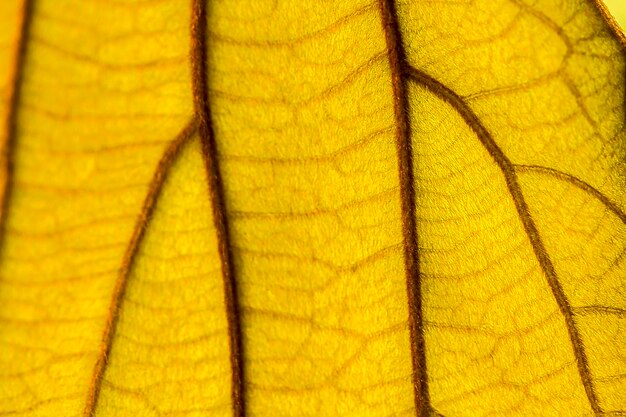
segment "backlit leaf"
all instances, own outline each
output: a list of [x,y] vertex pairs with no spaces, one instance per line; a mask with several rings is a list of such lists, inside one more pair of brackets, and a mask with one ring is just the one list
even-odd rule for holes
[[1,134],[0,347],[0,416],[436,416],[626,416],[626,224],[625,37],[603,5],[593,0],[359,0],[151,1],[16,0],[0,3],[0,114],[6,122]]

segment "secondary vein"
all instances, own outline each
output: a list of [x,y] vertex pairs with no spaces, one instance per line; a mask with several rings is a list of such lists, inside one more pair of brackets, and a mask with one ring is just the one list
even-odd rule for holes
[[455,109],[477,136],[483,146],[491,156],[502,172],[509,192],[511,196],[534,253],[546,278],[561,313],[563,315],[575,358],[580,378],[590,405],[595,415],[602,415],[603,411],[600,406],[594,389],[588,362],[581,337],[575,323],[574,315],[566,295],[559,281],[556,271],[549,255],[546,250],[537,228],[531,216],[515,171],[515,166],[499,147],[487,129],[478,117],[459,95],[428,74],[413,67],[407,65],[406,70],[411,80],[423,86]]
[[588,183],[574,176],[552,168],[535,165],[529,165],[515,164],[514,167],[517,171],[526,171],[540,173],[546,175],[550,175],[562,181],[567,182],[584,191],[601,202],[606,208],[614,214],[626,225],[626,213],[611,199],[599,190]]
[[5,172],[4,184],[0,184],[3,188],[2,200],[0,203],[0,250],[4,247],[4,243],[6,232],[6,224],[8,213],[9,204],[13,189],[14,165],[17,130],[18,108],[21,101],[24,72],[27,50],[34,7],[34,0],[23,0],[22,15],[18,42],[15,57],[15,63],[12,83],[10,87],[8,112],[6,122],[6,128],[7,136],[2,148],[1,163],[3,164],[2,168]]
[[185,127],[169,145],[161,157],[151,181],[143,206],[136,223],[128,246],[123,259],[119,274],[114,287],[111,303],[109,307],[98,356],[93,372],[86,403],[83,414],[84,417],[92,417],[95,413],[100,395],[104,375],[108,365],[122,305],[130,274],[146,230],[155,208],[164,183],[172,166],[184,145],[192,138],[197,129],[197,120],[193,117]]

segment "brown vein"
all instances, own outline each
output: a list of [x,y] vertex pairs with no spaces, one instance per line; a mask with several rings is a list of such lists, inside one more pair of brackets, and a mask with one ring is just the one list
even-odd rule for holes
[[129,276],[149,222],[151,218],[159,196],[168,173],[184,145],[191,139],[197,129],[197,120],[193,117],[187,125],[169,145],[158,163],[128,246],[123,258],[117,281],[114,286],[112,299],[109,308],[99,352],[93,372],[83,416],[90,417],[94,415],[99,398],[105,372],[116,332],[120,311],[124,298]]
[[216,231],[223,278],[230,351],[230,362],[232,374],[231,389],[233,412],[234,417],[245,417],[244,390],[244,367],[242,343],[242,335],[235,274],[228,226],[227,222],[222,180],[217,157],[217,147],[212,124],[209,100],[207,56],[207,2],[203,0],[192,0],[191,37],[191,49],[192,81],[195,111],[198,122],[198,128],[212,206],[213,217]]
[[18,106],[20,105],[25,63],[28,43],[30,35],[30,29],[33,12],[33,6],[34,0],[23,0],[22,19],[20,26],[19,40],[17,46],[15,56],[15,63],[12,83],[10,87],[9,98],[9,105],[6,123],[6,130],[7,134],[6,141],[2,146],[0,158],[1,169],[4,169],[4,183],[0,185],[1,198],[0,205],[0,250],[2,249],[6,233],[6,222],[8,215],[9,202],[10,202],[14,184],[14,170],[15,148],[17,132]]
[[391,71],[394,102],[394,110],[397,127],[396,134],[401,202],[404,254],[407,286],[408,312],[412,361],[412,371],[416,417],[427,417],[430,412],[430,405],[427,378],[424,333],[422,311],[421,280],[419,262],[419,250],[416,224],[414,180],[413,175],[413,155],[410,137],[410,127],[408,119],[408,107],[405,75],[403,69],[405,62],[405,53],[398,22],[394,0],[380,0],[380,8],[387,47],[388,57]]
[[376,130],[353,142],[345,146],[327,153],[322,153],[315,155],[310,155],[299,157],[263,157],[252,155],[225,155],[224,159],[246,163],[262,163],[274,165],[292,165],[315,164],[327,163],[334,164],[338,164],[337,160],[351,153],[362,149],[376,140],[382,137],[388,133],[395,129],[394,125]]
[[615,307],[608,307],[604,306],[592,305],[593,306],[578,307],[573,309],[576,315],[590,315],[597,314],[612,315],[616,316],[620,318],[626,318],[626,309],[619,308]]
[[613,213],[626,225],[626,213],[613,201],[599,190],[588,183],[570,174],[551,168],[534,165],[530,165],[514,164],[513,167],[518,171],[525,171],[541,173],[546,175],[550,175],[563,181],[567,182],[584,191],[597,199],[609,210]]
[[307,218],[325,215],[340,217],[340,212],[346,211],[381,201],[386,201],[385,199],[393,197],[398,192],[396,187],[363,198],[352,200],[335,207],[322,207],[304,211],[280,212],[256,212],[232,211],[231,216],[242,219],[261,218],[277,219],[300,218]]
[[407,65],[406,70],[410,79],[426,88],[453,107],[477,136],[483,146],[491,156],[502,172],[508,189],[536,257],[542,269],[564,319],[571,343],[581,381],[594,414],[601,415],[603,412],[598,402],[594,389],[588,362],[581,337],[575,324],[573,313],[559,280],[552,262],[545,248],[537,228],[532,218],[518,181],[514,165],[498,146],[490,133],[482,123],[480,119],[459,95],[429,75],[413,67]]
[[244,40],[240,40],[233,37],[215,32],[210,33],[211,39],[217,41],[234,45],[263,48],[293,48],[310,41],[314,41],[326,36],[331,35],[341,30],[348,23],[355,19],[363,16],[375,8],[376,4],[372,2],[361,7],[335,21],[331,24],[323,28],[306,34],[300,37],[284,40],[275,40],[271,39],[263,40],[250,39]]

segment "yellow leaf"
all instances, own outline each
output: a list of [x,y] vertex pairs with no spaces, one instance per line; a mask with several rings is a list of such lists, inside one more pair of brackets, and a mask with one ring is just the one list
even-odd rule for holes
[[0,415],[51,416],[486,416],[626,416],[626,177],[625,84],[626,37],[596,0],[383,0],[317,1],[271,0],[214,2],[166,0],[100,3],[80,0],[26,0],[0,4],[0,114],[7,122],[2,134],[0,277]]

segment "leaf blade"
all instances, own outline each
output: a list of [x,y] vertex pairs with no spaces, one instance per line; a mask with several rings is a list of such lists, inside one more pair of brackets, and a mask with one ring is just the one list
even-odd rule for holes
[[[113,5],[104,12],[83,1],[66,14],[54,9],[52,0],[39,0],[29,54],[16,157],[18,194],[11,198],[6,247],[0,267],[0,342],[0,385],[9,385],[9,403],[0,401],[0,412],[46,415],[85,408],[84,415],[186,414],[419,415],[620,415],[623,411],[623,376],[619,338],[623,334],[624,240],[624,44],[595,1],[562,3],[514,0],[470,2],[397,2],[399,28],[408,54],[399,53],[377,3],[359,1],[328,4],[258,1],[252,8],[245,2],[193,2],[199,14],[172,2]],[[193,113],[200,123],[200,137],[172,153],[173,169],[158,168],[173,138]],[[202,277],[192,283],[167,281],[181,275],[185,259],[158,260],[178,252],[197,260]],[[435,73],[437,81],[410,82],[408,106],[402,105],[409,70],[404,60],[423,73]],[[173,298],[154,291],[149,282],[163,278]],[[195,305],[201,311],[185,325],[179,320]],[[417,273],[417,232],[425,267]],[[150,181],[165,182],[163,194],[152,194]],[[154,218],[146,222],[142,201],[155,208]],[[201,216],[185,219],[185,207],[196,207]],[[59,376],[57,387],[43,386],[50,375]],[[579,332],[584,350],[567,340]],[[192,31],[191,75],[189,69],[189,27]],[[438,94],[434,85],[445,85],[449,94]],[[106,347],[97,352],[98,331]],[[419,320],[423,296],[426,322]],[[416,341],[424,329],[427,346]],[[138,256],[125,263],[124,251]],[[208,172],[207,192],[201,154]],[[95,363],[94,385],[87,387]]]
[[[0,271],[2,289],[0,307],[3,316],[2,333],[11,339],[2,345],[1,368],[8,370],[2,377],[4,399],[0,400],[0,409],[4,412],[22,411],[34,415],[80,415],[85,406],[116,277],[156,166],[165,148],[192,115],[191,94],[187,87],[190,81],[185,52],[189,39],[187,33],[189,14],[167,2],[135,8],[118,5],[106,8],[83,2],[67,2],[60,8],[58,2],[41,0],[34,5],[19,111],[19,136],[16,141],[14,186],[17,191],[9,206]],[[133,23],[163,34],[153,36],[132,34]],[[163,30],[173,23],[184,32]],[[17,356],[33,360],[14,360]]]
[[109,355],[109,363],[102,377],[102,391],[93,415],[143,415],[185,413],[209,413],[213,415],[232,416],[233,406],[228,378],[231,373],[229,335],[216,229],[213,223],[211,201],[206,198],[206,182],[195,180],[205,174],[199,138],[196,132],[190,140],[185,142],[170,169],[147,230],[137,250],[136,260],[128,276],[128,288],[118,307],[122,312]]
[[[565,319],[579,373],[579,383],[575,383],[572,375],[562,380],[562,389],[572,396],[581,380],[594,415],[622,410],[621,399],[615,402],[615,395],[597,391],[593,374],[597,366],[598,344],[591,339],[589,327],[580,331],[568,299],[575,296],[570,283],[571,267],[563,270],[560,254],[568,242],[552,243],[547,251],[542,235],[554,227],[543,222],[539,228],[535,219],[545,217],[545,210],[530,217],[529,206],[543,203],[525,195],[529,190],[518,180],[513,165],[527,163],[563,173],[592,188],[619,212],[623,212],[623,151],[623,73],[624,59],[623,47],[592,2],[567,5],[513,1],[482,4],[485,14],[468,15],[470,4],[403,3],[404,11],[400,16],[415,15],[426,16],[426,27],[439,34],[432,43],[427,35],[416,38],[417,45],[409,46],[408,62],[422,71],[427,68],[454,86],[449,94],[439,95],[446,101],[455,105],[462,117],[478,136],[493,135],[496,152],[505,159],[503,171],[507,183],[517,189],[513,196],[533,247],[555,296]],[[495,413],[528,413],[534,396],[527,393],[525,402],[519,401],[519,394],[533,386],[528,382],[513,382],[520,371],[508,371],[501,377],[512,384],[498,383],[467,369],[467,377],[453,391],[466,390],[471,396],[456,396],[440,386],[434,403],[444,414],[477,412],[476,407],[486,414],[490,407],[506,406]],[[469,329],[479,334],[483,325],[486,338],[496,322],[472,319],[469,311],[441,314],[454,299],[446,300],[446,290],[434,284],[436,294],[427,294],[426,317],[442,317],[434,321],[441,327]],[[487,245],[493,245],[492,237],[477,233],[469,245],[480,255],[479,265],[485,255],[491,268],[507,259],[493,259]],[[447,261],[438,257],[424,273],[439,276]],[[445,362],[445,352],[438,349],[428,356],[432,367]],[[518,277],[518,271],[505,269],[499,278],[492,277],[492,286],[498,287],[508,274]],[[481,25],[479,21],[491,13],[505,15],[492,25]],[[492,187],[485,177],[455,184],[462,191],[474,181]],[[574,413],[583,405],[562,404],[559,414]],[[405,30],[409,33],[428,30],[407,19]],[[458,16],[445,23],[435,20],[437,7],[441,13]],[[502,402],[490,400],[480,403],[480,398],[488,399],[496,390],[502,397]],[[551,401],[541,392],[541,397],[552,403],[560,401],[553,386],[547,391],[555,394]],[[623,365],[614,358],[612,373],[619,375]],[[542,360],[547,370],[560,361],[556,358]],[[440,120],[448,130],[455,123],[442,116]],[[489,77],[481,72],[482,62],[489,62]],[[599,299],[611,290],[596,286]],[[415,186],[429,177],[429,172],[422,171]],[[424,165],[435,166],[439,163],[430,157]],[[468,141],[475,140],[472,135],[456,133]],[[497,369],[486,368],[483,373],[497,375]],[[410,103],[425,112],[424,106],[416,100]],[[542,46],[535,48],[522,46],[533,41]],[[442,127],[430,126],[432,130],[445,135]],[[623,242],[618,226],[613,237]],[[436,336],[427,336],[427,342],[437,343]],[[472,299],[472,292],[455,295]],[[576,274],[578,282],[584,282],[586,277]],[[450,211],[456,203],[444,202]],[[501,224],[500,229],[509,230],[510,224]],[[505,49],[508,45],[523,45],[519,48]],[[467,31],[465,25],[477,28],[474,32]],[[436,198],[427,193],[423,201]],[[431,231],[436,236],[444,236],[441,231]],[[456,401],[466,401],[458,410]],[[466,207],[473,207],[472,201],[465,201]],[[601,260],[586,259],[593,265]],[[603,407],[603,402],[611,403],[608,409]],[[514,317],[500,319],[514,322]],[[460,159],[448,165],[460,164]],[[563,195],[564,205],[569,196]],[[494,214],[497,206],[490,205]],[[559,258],[558,266],[552,258]],[[595,345],[586,349],[585,344]]]

